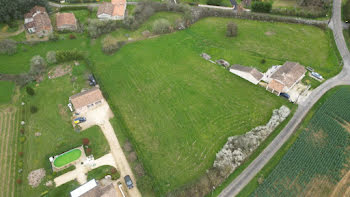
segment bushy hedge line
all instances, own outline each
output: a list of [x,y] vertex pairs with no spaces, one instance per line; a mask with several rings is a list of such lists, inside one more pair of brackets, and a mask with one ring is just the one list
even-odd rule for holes
[[74,49],[72,50],[68,50],[56,51],[56,59],[57,63],[65,62],[67,61],[80,60],[85,58],[84,53],[80,51],[76,50],[78,49]]
[[315,10],[304,8],[273,8],[271,11],[272,14],[282,15],[289,16],[294,16],[308,18],[317,18],[324,17],[327,15],[327,11],[325,10]]
[[253,3],[252,1],[251,8],[253,12],[269,13],[271,11],[272,7],[272,3],[270,2],[254,1]]
[[344,20],[350,22],[350,0],[348,0],[344,6],[343,7],[343,14]]

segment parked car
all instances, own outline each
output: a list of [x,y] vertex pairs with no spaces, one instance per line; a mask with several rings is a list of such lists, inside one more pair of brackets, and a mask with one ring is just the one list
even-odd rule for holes
[[280,96],[285,98],[289,100],[290,96],[286,93],[280,93]]
[[312,72],[311,75],[316,78],[322,80],[323,80],[323,78],[320,74],[316,72]]
[[82,123],[86,121],[86,118],[84,117],[79,117],[75,119],[74,118],[74,123],[77,124]]
[[132,189],[133,187],[133,183],[129,175],[126,175],[124,178],[126,184],[128,188],[128,189]]
[[88,77],[90,87],[91,86],[95,86],[97,83],[93,74],[90,74]]

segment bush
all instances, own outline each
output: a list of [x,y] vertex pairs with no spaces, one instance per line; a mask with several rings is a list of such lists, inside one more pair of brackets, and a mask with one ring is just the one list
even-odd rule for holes
[[70,34],[69,37],[69,39],[76,39],[76,36],[74,34]]
[[20,152],[18,153],[20,157],[23,157],[24,153],[22,152]]
[[21,184],[22,182],[22,180],[21,179],[17,179],[16,182],[17,184]]
[[237,36],[238,29],[237,25],[233,22],[231,22],[227,24],[227,29],[226,36],[229,37],[233,37]]
[[25,136],[21,136],[20,139],[20,143],[24,143],[26,141],[26,137]]
[[261,61],[261,64],[265,64],[266,62],[265,58],[264,60],[263,58]]
[[24,128],[21,128],[20,131],[21,134],[24,134],[25,131]]
[[56,52],[54,51],[49,51],[48,53],[47,51],[46,59],[48,63],[53,64],[57,62],[56,57]]
[[56,57],[57,63],[60,63],[68,61],[79,60],[84,59],[84,53],[80,51],[76,50],[78,49],[74,49],[72,50],[57,51],[56,53]]
[[32,76],[38,76],[42,74],[44,71],[45,73],[46,68],[46,64],[45,59],[38,55],[36,56],[34,56],[31,60],[31,67],[29,73]]
[[258,1],[254,1],[251,6],[253,12],[258,12],[267,13],[271,12],[272,7],[272,3],[270,2],[264,2]]
[[83,138],[82,141],[83,145],[89,145],[90,144],[90,140],[87,138]]
[[35,93],[34,89],[28,86],[27,85],[26,90],[27,94],[31,96],[33,96]]
[[124,41],[116,41],[118,40],[112,37],[113,36],[107,35],[102,41],[102,51],[106,54],[111,54],[119,50],[125,43]]
[[171,26],[169,21],[165,19],[160,19],[156,20],[153,24],[153,25],[152,29],[153,33],[157,34],[161,34],[168,33],[171,31]]
[[55,33],[51,33],[49,36],[49,40],[52,41],[57,41],[59,38],[58,34],[54,32]]
[[19,168],[22,168],[23,166],[23,161],[21,159],[20,162],[19,160],[17,164]]
[[39,109],[35,106],[31,106],[30,108],[30,112],[33,114],[37,112],[38,110]]
[[14,40],[6,39],[1,41],[0,42],[0,54],[4,54],[11,55],[15,54],[17,51],[17,46],[15,41]]
[[106,21],[102,20],[103,21],[96,19],[92,19],[88,21],[88,25],[87,30],[90,37],[95,38],[96,38],[102,35],[113,31],[123,26],[123,24],[121,21],[107,20]]
[[87,155],[91,155],[92,151],[92,149],[91,148],[87,148],[86,151]]
[[222,2],[222,0],[207,0],[207,4],[209,5],[213,5],[220,6]]

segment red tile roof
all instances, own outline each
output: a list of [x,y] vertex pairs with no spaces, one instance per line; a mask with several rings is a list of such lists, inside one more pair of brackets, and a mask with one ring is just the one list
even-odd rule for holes
[[76,23],[76,19],[74,14],[72,13],[57,13],[56,16],[56,23],[57,27],[60,27],[66,25],[74,25],[75,27]]

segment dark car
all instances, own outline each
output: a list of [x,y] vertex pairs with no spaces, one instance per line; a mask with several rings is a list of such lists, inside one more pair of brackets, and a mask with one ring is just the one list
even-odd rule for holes
[[95,86],[97,83],[93,74],[90,74],[88,77],[90,87],[91,86]]
[[288,99],[291,97],[286,93],[280,93],[280,96],[285,98]]
[[133,183],[129,175],[126,175],[124,178],[126,184],[129,189],[132,189],[133,187]]

